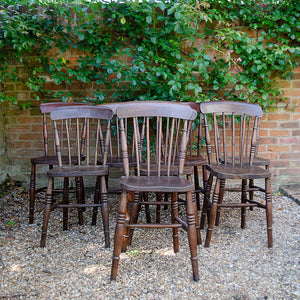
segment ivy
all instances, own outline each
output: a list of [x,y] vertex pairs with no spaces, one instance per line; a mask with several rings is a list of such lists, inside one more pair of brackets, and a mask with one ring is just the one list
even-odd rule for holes
[[[121,1],[107,2],[76,0],[78,1],[0,0],[0,100],[17,103],[17,99],[9,95],[7,86],[8,82],[20,82],[29,88],[35,98],[42,101],[56,99],[64,101],[71,97],[77,100],[95,103],[110,102],[114,100],[125,101],[134,99],[147,100],[152,99],[186,101],[202,101],[220,99],[248,101],[258,103],[267,109],[276,98],[280,98],[282,92],[276,83],[278,78],[290,80],[299,58],[300,4],[295,0],[258,0],[217,0],[203,1],[195,0],[153,1]],[[68,61],[71,52],[79,54],[76,61]],[[56,91],[48,86],[57,85]],[[249,37],[249,32],[256,34]]]

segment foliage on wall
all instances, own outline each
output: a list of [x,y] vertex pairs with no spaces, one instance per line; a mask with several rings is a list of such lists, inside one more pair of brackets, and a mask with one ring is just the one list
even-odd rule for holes
[[[274,98],[280,97],[281,92],[276,83],[276,78],[290,79],[299,54],[300,5],[297,0],[285,0],[281,1],[269,0],[215,0],[205,1],[195,0],[153,1],[117,1],[113,2],[79,1],[0,0],[0,101],[17,101],[7,93],[7,82],[13,81],[22,83],[32,91],[36,99],[44,101],[56,97],[64,101],[69,97],[89,102],[110,102],[116,99],[123,101],[135,99],[146,100],[152,99],[190,101],[204,101],[210,99],[240,100],[258,103],[265,108],[271,105]],[[72,90],[72,83],[80,81],[83,92],[87,84],[95,83],[100,87],[94,89],[91,95]],[[75,65],[67,59],[71,49],[82,52]],[[45,84],[50,81],[68,88],[54,93]],[[256,32],[256,37],[248,36],[249,32]]]

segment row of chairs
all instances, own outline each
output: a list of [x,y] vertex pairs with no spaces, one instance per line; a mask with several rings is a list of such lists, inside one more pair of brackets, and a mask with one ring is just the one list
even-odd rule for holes
[[[269,161],[257,158],[257,152],[259,133],[259,123],[263,110],[257,105],[238,102],[228,102],[182,103],[155,101],[134,101],[124,103],[106,104],[97,106],[69,103],[59,103],[41,104],[41,110],[44,116],[44,134],[45,156],[32,159],[32,169],[30,189],[30,212],[29,223],[33,223],[35,196],[35,187],[36,165],[40,163],[49,165],[47,191],[42,230],[41,247],[45,246],[50,213],[53,208],[63,207],[63,228],[67,229],[69,207],[78,208],[79,224],[83,224],[83,212],[86,207],[93,207],[92,225],[96,224],[98,206],[101,209],[106,248],[110,246],[107,188],[109,168],[123,166],[124,174],[120,179],[121,193],[115,231],[111,279],[116,280],[121,251],[125,251],[132,239],[134,228],[173,228],[173,247],[175,252],[179,251],[178,229],[183,227],[187,232],[191,256],[193,279],[199,281],[197,246],[201,241],[200,229],[204,228],[205,219],[208,218],[208,227],[204,246],[209,246],[214,225],[218,225],[221,207],[241,207],[241,227],[245,228],[246,216],[246,208],[260,207],[266,209],[268,247],[272,247],[272,201],[270,183],[271,174],[268,169]],[[224,192],[233,190],[225,188],[226,180],[238,179],[241,184],[241,203],[223,203]],[[94,203],[85,203],[83,176],[96,176]],[[46,116],[49,112],[54,125],[54,142],[57,156],[50,157],[48,149],[48,133]],[[161,223],[159,210],[163,206],[171,206],[171,221],[167,224]],[[75,177],[76,204],[69,203],[69,177]],[[150,222],[149,205],[157,205],[156,223]],[[265,204],[254,200],[253,191],[263,191],[265,195]],[[206,159],[201,156],[202,138],[202,122],[204,126],[204,133],[207,152]],[[142,204],[145,208],[147,221],[143,223],[137,220]],[[64,178],[63,189],[54,189],[54,181],[56,177]],[[180,218],[178,206],[183,201],[186,209],[185,218]],[[53,196],[53,192],[63,192],[63,201],[57,202]],[[264,179],[265,187],[254,186],[254,179]],[[203,194],[201,219],[198,218],[198,211],[201,207],[199,194]],[[202,167],[202,188],[199,183],[199,167]],[[210,197],[212,184],[215,177],[215,185],[212,198]],[[151,192],[157,196],[152,200],[147,196]]]

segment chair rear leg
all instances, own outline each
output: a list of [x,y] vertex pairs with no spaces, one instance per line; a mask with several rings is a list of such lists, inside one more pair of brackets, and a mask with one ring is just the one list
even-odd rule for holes
[[[158,225],[161,221],[161,205],[157,205],[156,210],[156,223],[158,223]],[[156,193],[157,202],[158,201],[162,201],[162,194],[163,193],[160,192]]]
[[213,176],[210,174],[209,178],[206,183],[204,198],[203,202],[203,206],[201,214],[200,225],[200,229],[204,229],[205,220],[207,215],[208,215],[208,211],[210,199],[210,194],[213,180]]
[[[132,211],[127,213],[129,214],[129,219],[128,223],[131,224],[135,224],[138,222],[140,203],[140,196],[141,196],[139,192],[135,192],[134,195],[132,205]],[[122,252],[125,252],[126,250],[127,244],[130,245],[131,245],[134,232],[134,228],[128,228],[127,232],[126,233],[126,238],[128,235],[128,240],[124,239],[123,247],[122,248]],[[145,196],[147,200],[148,194],[146,193],[143,195]],[[130,198],[129,201],[132,201],[132,198]]]
[[[249,194],[248,192],[249,196],[249,200],[252,201],[253,201],[254,197],[254,192],[255,191],[251,190],[254,186],[254,181],[255,180],[251,179],[249,181]],[[251,211],[253,211],[253,207],[251,205],[250,210]]]
[[[102,203],[100,187],[101,183],[101,180],[99,176],[96,179],[96,183],[94,197],[94,204],[97,204]],[[92,218],[92,222],[91,225],[95,226],[97,221],[97,219],[98,207],[94,207],[93,210]]]
[[46,200],[44,210],[43,221],[41,238],[40,247],[45,247],[46,243],[46,241],[48,225],[50,217],[52,200],[53,184],[53,178],[49,178],[46,196]]
[[[175,192],[171,194],[171,210],[172,224],[177,224],[176,217],[177,219],[179,215],[178,210],[178,201],[177,197],[179,196]],[[179,243],[178,232],[179,232],[178,228],[173,228],[173,248],[175,253],[177,253],[179,250]]]
[[[242,180],[242,184],[241,201],[242,203],[246,203],[247,201],[247,180],[245,179]],[[246,211],[247,211],[246,207],[242,207],[241,210],[241,228],[244,229],[246,225]]]
[[[76,195],[78,204],[83,204],[83,198],[81,186],[81,182],[80,177],[76,177],[75,179],[76,191]],[[83,220],[83,210],[82,208],[78,208],[78,220],[79,225],[83,225],[84,221]]]
[[35,201],[35,197],[36,179],[36,165],[35,163],[31,163],[31,173],[30,180],[29,195],[30,199],[29,206],[29,224],[33,224],[34,220],[34,215]]
[[[220,184],[220,192],[218,204],[222,204],[224,196],[225,188],[225,181],[226,183],[225,179],[221,179]],[[217,208],[216,220],[215,221],[215,226],[218,226],[220,221],[221,208],[219,205]]]
[[100,196],[101,202],[101,207],[103,226],[104,230],[105,244],[105,248],[109,248],[110,247],[110,243],[109,224],[109,212],[107,194],[107,188],[106,183],[105,176],[101,176],[100,178],[100,182],[101,198]]
[[187,200],[187,205],[186,203],[187,209],[186,208],[187,214],[187,226],[188,224],[187,231],[189,244],[191,256],[191,260],[193,276],[194,281],[199,281],[198,257],[197,254],[197,239],[196,228],[195,211],[194,213],[195,206],[193,203],[191,191],[188,191],[186,196]]
[[205,243],[204,247],[209,247],[213,229],[216,215],[219,198],[220,190],[220,179],[217,179],[216,182],[214,190],[214,192],[212,200],[212,205],[210,210],[210,214],[208,226]]
[[197,206],[197,210],[200,210],[201,209],[200,200],[199,183],[199,178],[198,167],[196,166],[193,167],[194,173],[194,183],[195,191],[196,191],[195,193]]
[[114,246],[112,263],[111,272],[111,280],[116,280],[118,271],[118,267],[119,263],[121,250],[124,236],[126,229],[125,221],[127,206],[127,193],[126,191],[122,191],[120,199],[116,223],[114,241]]
[[266,210],[267,228],[268,244],[268,248],[272,248],[273,246],[272,227],[272,199],[271,184],[271,180],[270,178],[266,178],[265,181],[265,194]]
[[[64,177],[63,197],[63,203],[65,204],[69,204],[69,179],[68,177]],[[68,230],[68,209],[69,208],[65,207],[63,209],[63,230]]]

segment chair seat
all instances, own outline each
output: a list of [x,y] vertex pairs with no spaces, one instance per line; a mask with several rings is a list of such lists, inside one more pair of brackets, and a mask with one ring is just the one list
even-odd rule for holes
[[207,169],[212,175],[217,177],[221,179],[250,179],[269,178],[272,176],[271,175],[270,171],[269,171],[257,166],[233,165],[235,166],[229,165],[225,165],[221,164],[219,165],[207,165]]
[[[32,158],[31,159],[31,163],[38,164],[54,165],[58,165],[58,160],[56,155],[50,156],[44,156],[46,155],[38,157]],[[62,160],[63,164],[67,164],[69,161],[69,160],[68,156],[62,156]],[[77,163],[78,160],[77,157],[72,157],[71,159],[73,164]],[[84,157],[82,157],[81,160],[84,160]]]
[[[259,157],[254,157],[253,164],[253,165],[258,166],[263,166],[270,165],[270,160],[265,158]],[[244,157],[243,159],[243,163],[245,164],[249,164],[249,157]],[[240,163],[239,162],[239,158],[236,158],[235,161],[236,164]],[[231,163],[231,159],[227,161],[229,162],[227,163]],[[225,160],[221,159],[221,163],[223,163],[223,161]]]
[[127,176],[129,177],[122,176],[120,183],[121,188],[129,191],[148,192],[185,192],[190,191],[194,189],[193,183],[184,178],[180,178],[176,176],[169,177],[165,176],[158,177],[150,176],[144,176],[140,177],[136,176]]
[[[140,172],[141,176],[147,176],[148,173],[146,164],[141,164],[140,167]],[[173,165],[175,166],[171,166],[170,171],[170,176],[177,176],[178,174],[178,165]],[[156,176],[158,172],[158,168],[157,164],[151,166],[150,175],[151,176]],[[192,167],[184,167],[183,174],[184,175],[189,175],[193,173],[193,171]],[[161,165],[160,175],[163,176],[167,176],[167,166],[165,165]]]
[[187,156],[185,160],[185,166],[202,166],[206,164],[207,163],[205,159],[201,156]]
[[[109,167],[122,168],[123,166],[123,159],[120,157],[108,157],[107,160],[106,165]],[[129,157],[129,167],[133,167],[136,166],[135,158],[130,156]]]
[[106,176],[108,173],[108,167],[106,166],[96,166],[92,165],[90,166],[82,165],[84,166],[80,166],[76,165],[78,166],[67,166],[57,167],[52,169],[47,172],[48,177],[71,177],[92,176]]

